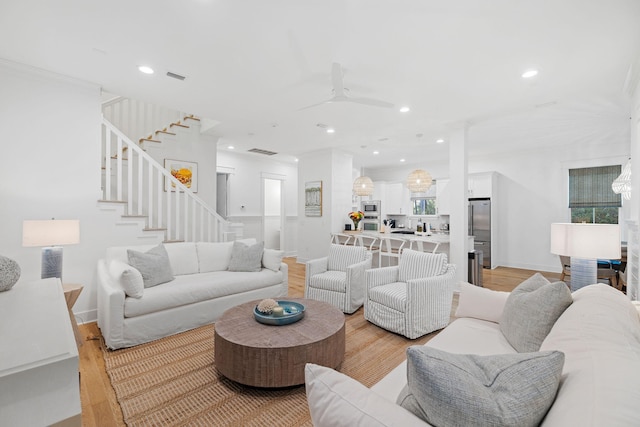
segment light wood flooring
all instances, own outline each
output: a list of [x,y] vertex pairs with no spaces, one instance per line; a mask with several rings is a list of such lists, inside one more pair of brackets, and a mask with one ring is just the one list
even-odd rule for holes
[[[80,380],[82,408],[82,422],[84,427],[94,427],[125,426],[124,422],[106,371],[100,347],[100,342],[97,338],[100,333],[97,324],[93,322],[79,326],[85,344],[80,347]],[[483,269],[484,287],[491,289],[505,291],[510,291],[521,282],[535,273],[534,271],[500,267],[493,270]],[[295,258],[286,258],[285,262],[289,265],[289,296],[296,297],[302,297],[304,292],[304,283],[305,271],[304,264],[297,264]],[[417,340],[398,343],[398,353],[404,353],[404,349],[409,345],[425,343],[431,336],[426,336]],[[362,308],[350,316],[362,317],[362,322],[366,327],[377,328],[364,320]],[[560,273],[550,273],[544,272],[545,277],[551,280],[559,280]],[[395,335],[389,333],[388,337],[390,342]],[[386,339],[383,334],[380,339]]]

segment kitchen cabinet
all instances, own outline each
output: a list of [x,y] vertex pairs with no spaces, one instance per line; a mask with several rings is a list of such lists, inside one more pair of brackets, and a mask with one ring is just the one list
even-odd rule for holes
[[493,195],[493,186],[494,180],[493,173],[484,173],[482,174],[477,174],[469,175],[468,180],[468,198],[491,198]]
[[407,207],[409,199],[408,190],[406,192],[403,183],[387,183],[386,188],[386,200],[387,206],[383,208],[384,212],[387,214],[407,214]]
[[437,215],[450,215],[450,195],[448,190],[449,180],[447,179],[437,179],[436,182],[436,197]]

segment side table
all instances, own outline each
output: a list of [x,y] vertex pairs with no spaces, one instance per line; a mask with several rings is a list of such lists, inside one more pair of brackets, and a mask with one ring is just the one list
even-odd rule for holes
[[64,294],[72,327],[74,334],[77,346],[79,347],[83,345],[81,334],[80,334],[75,316],[72,311],[74,305],[83,289],[83,285],[71,284],[63,284]]

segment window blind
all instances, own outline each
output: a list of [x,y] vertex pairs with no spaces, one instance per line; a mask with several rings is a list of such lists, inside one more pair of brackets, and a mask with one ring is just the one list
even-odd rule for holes
[[572,169],[569,170],[569,208],[622,207],[621,194],[615,194],[611,187],[612,182],[621,174],[621,165]]

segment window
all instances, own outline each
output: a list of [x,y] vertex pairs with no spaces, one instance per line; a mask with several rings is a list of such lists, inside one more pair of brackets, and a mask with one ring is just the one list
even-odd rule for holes
[[437,215],[436,206],[436,181],[432,180],[432,185],[427,192],[423,193],[412,193],[411,202],[412,200],[412,215]]
[[416,198],[412,199],[413,205],[413,215],[436,215],[436,200],[433,196],[428,198]]
[[611,188],[611,183],[621,174],[621,165],[573,169],[569,169],[569,207],[571,211],[571,223],[595,223],[618,224],[618,208],[622,206],[620,194],[615,194]]

